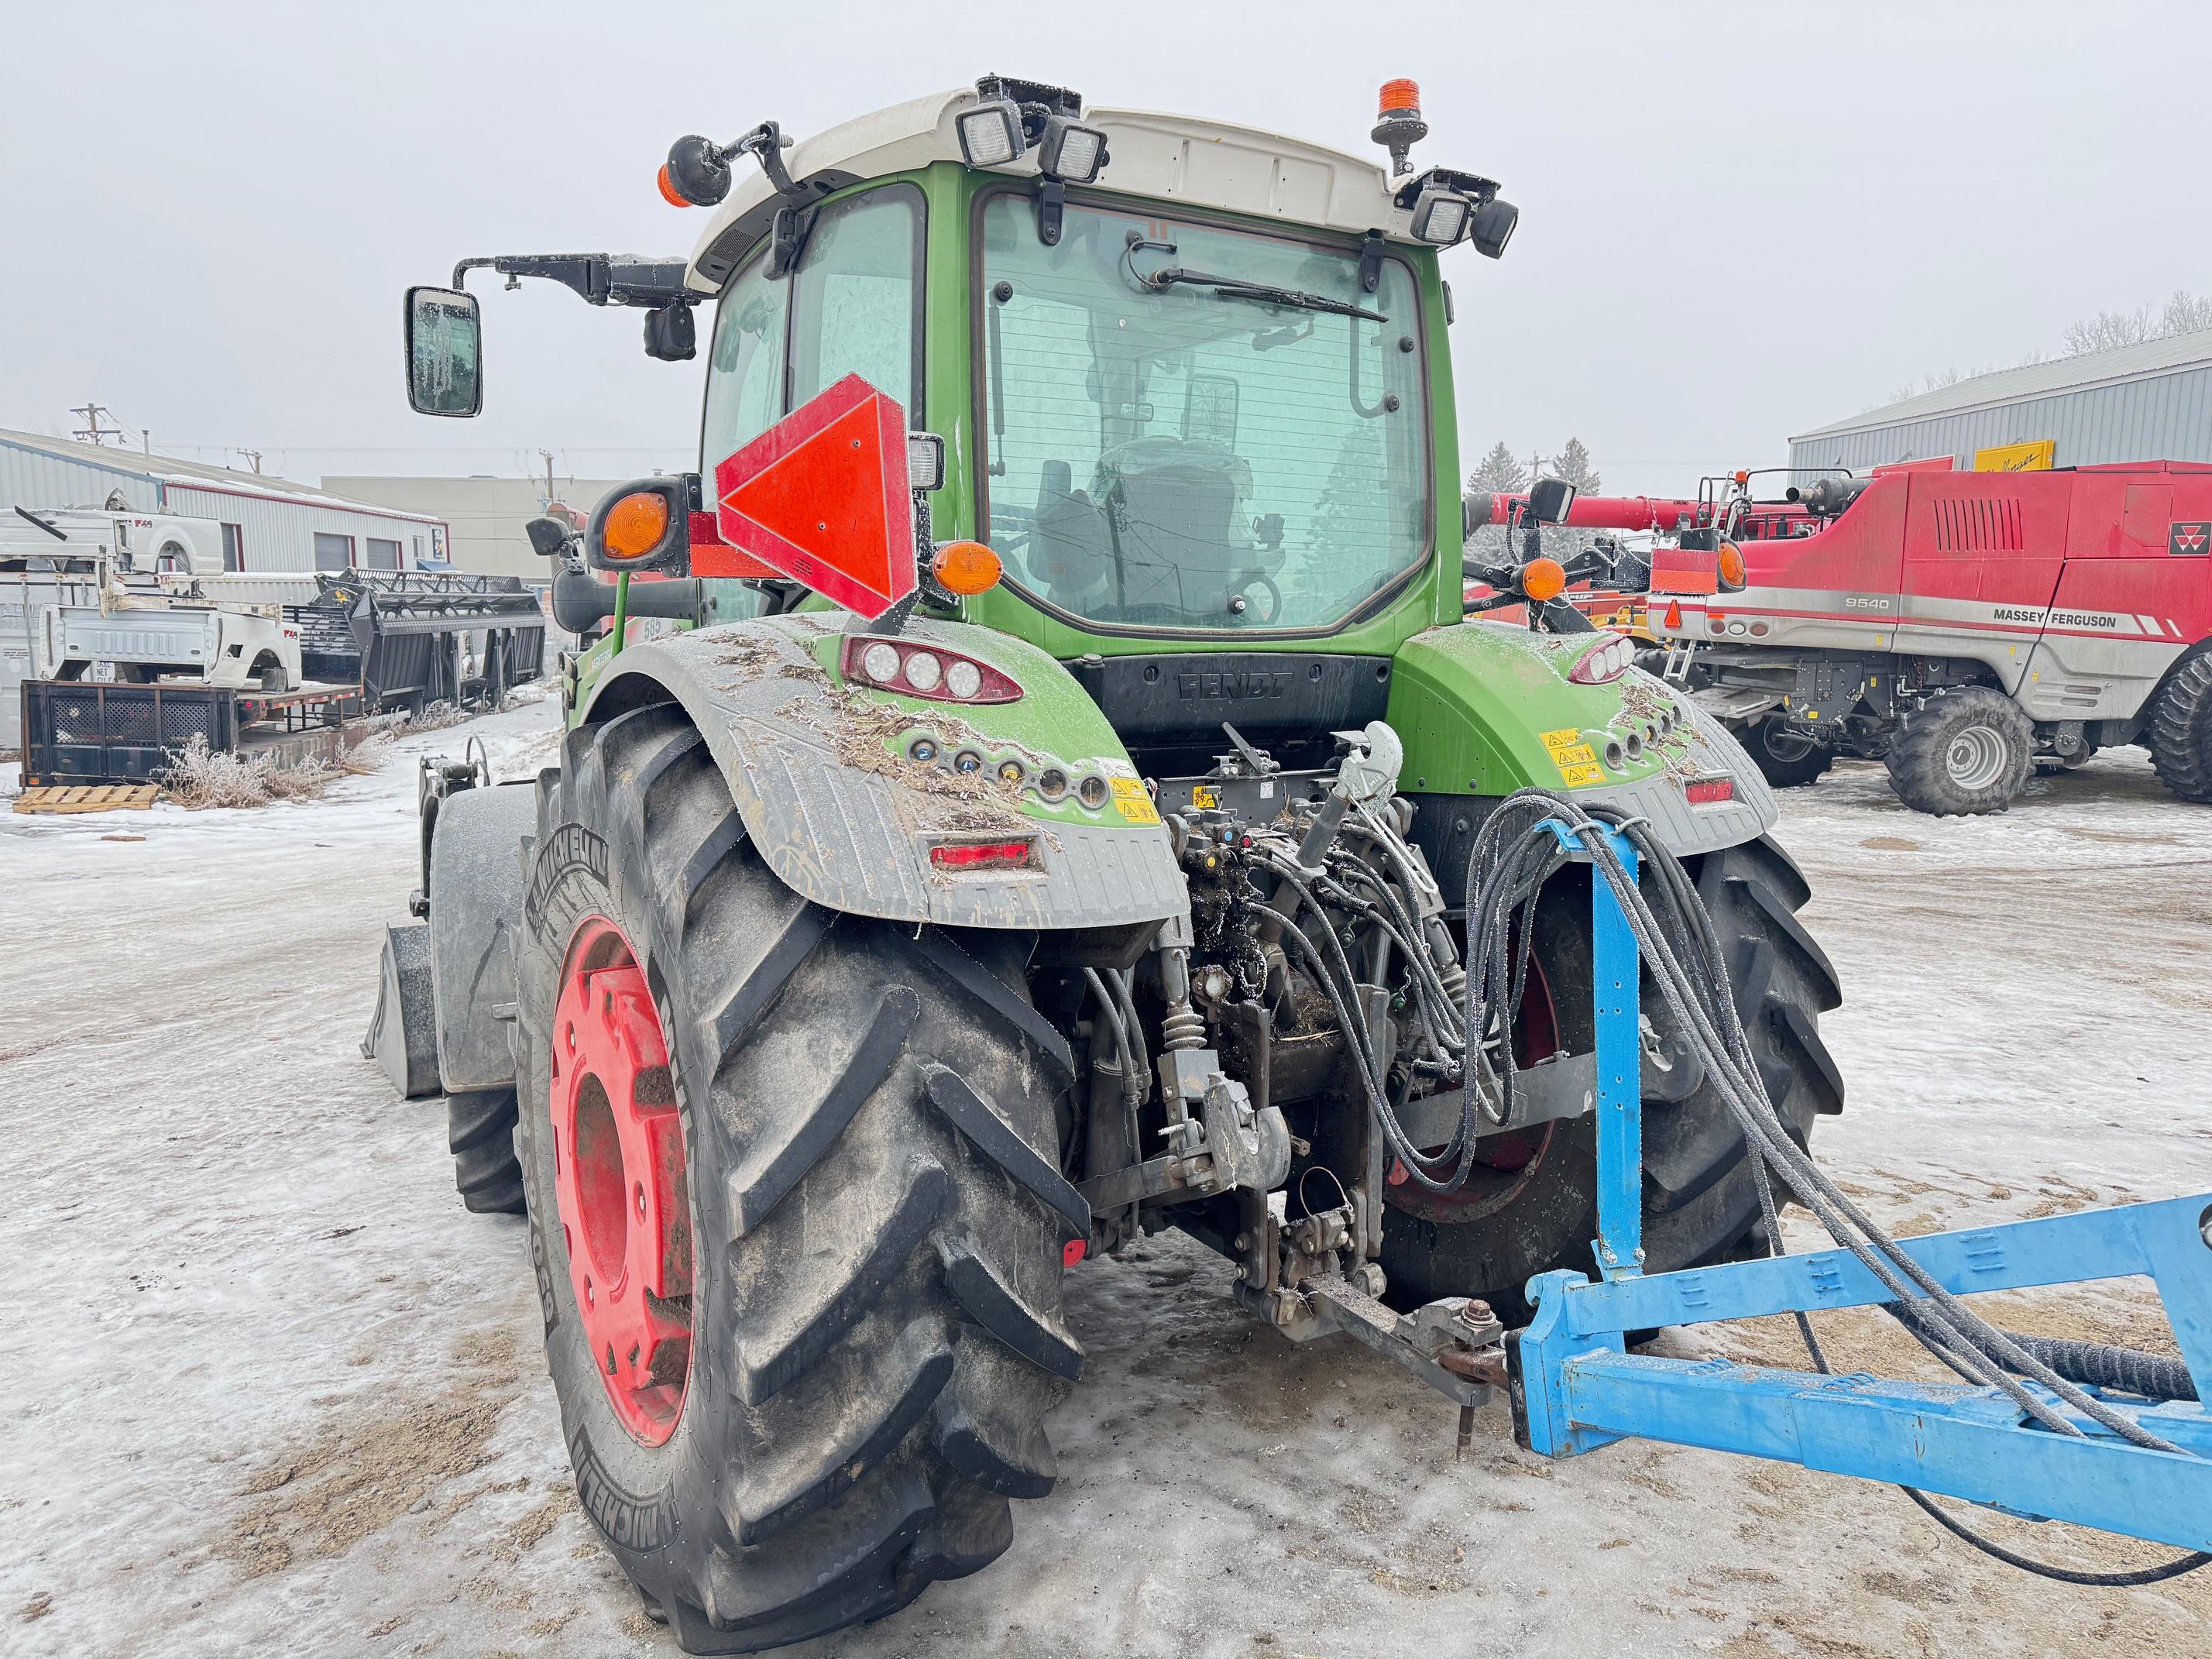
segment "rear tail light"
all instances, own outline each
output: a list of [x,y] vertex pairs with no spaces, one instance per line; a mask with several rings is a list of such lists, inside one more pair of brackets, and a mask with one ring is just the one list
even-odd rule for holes
[[1620,677],[1633,665],[1634,646],[1626,636],[1614,635],[1600,643],[1577,660],[1565,676],[1572,683],[1589,684],[1606,684]]
[[931,864],[938,869],[958,872],[968,872],[1029,868],[1034,866],[1035,839],[1027,837],[1014,840],[939,844],[930,849]]
[[976,704],[1004,703],[1018,700],[1024,695],[1021,687],[1003,672],[984,663],[922,641],[854,635],[844,640],[840,666],[848,681],[871,685],[903,696],[945,702]]
[[1684,786],[1686,800],[1690,805],[1708,805],[1730,803],[1734,799],[1733,778],[1728,775],[1686,779]]

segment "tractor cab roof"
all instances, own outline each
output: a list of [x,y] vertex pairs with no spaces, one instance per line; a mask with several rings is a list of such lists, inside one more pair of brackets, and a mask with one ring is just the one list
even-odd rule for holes
[[[1109,159],[1098,187],[1114,193],[1179,203],[1359,235],[1376,228],[1394,240],[1413,242],[1410,206],[1399,206],[1382,166],[1360,157],[1276,133],[1195,117],[1095,106],[1084,112],[1083,122],[1106,133]],[[978,100],[973,87],[921,97],[858,118],[796,143],[783,156],[791,178],[818,196],[862,180],[963,159],[954,118]],[[762,170],[741,161],[742,167],[696,248],[685,276],[689,288],[699,294],[716,295],[784,204]],[[1036,178],[1040,169],[1034,149],[1012,162],[983,170],[1014,178]]]

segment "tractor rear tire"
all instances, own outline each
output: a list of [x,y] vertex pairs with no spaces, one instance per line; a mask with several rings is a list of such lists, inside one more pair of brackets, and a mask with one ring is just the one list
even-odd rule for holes
[[2176,796],[2192,802],[2212,804],[2212,650],[2204,650],[2184,661],[2168,680],[2154,702],[2148,737],[2154,769],[2162,783]]
[[[1560,1267],[1594,1273],[1590,1242],[1596,1237],[1595,1122],[1587,1115],[1531,1131],[1503,1169],[1483,1169],[1461,1197],[1440,1199],[1408,1182],[1389,1188],[1382,1259],[1390,1285],[1386,1298],[1402,1310],[1452,1294],[1482,1297],[1510,1325],[1526,1322],[1525,1285],[1533,1274]],[[1769,1095],[1794,1139],[1808,1146],[1814,1117],[1843,1109],[1843,1081],[1817,1030],[1818,1015],[1841,1002],[1834,969],[1795,915],[1810,893],[1793,860],[1770,838],[1705,854],[1693,874],[1728,962],[1734,998]],[[1644,1231],[1647,1271],[1667,1271],[1765,1253],[1764,1234],[1754,1178],[1741,1129],[1709,1082],[1677,1103],[1647,1097],[1644,1113]],[[1556,1016],[1553,1042],[1571,1052],[1588,1052],[1593,1040],[1587,867],[1555,877],[1540,900],[1534,956]]]
[[454,1159],[456,1186],[466,1208],[473,1212],[520,1214],[526,1212],[522,1177],[514,1143],[517,1111],[515,1090],[512,1087],[448,1093],[449,1148]]
[[[549,1361],[584,1511],[688,1653],[736,1653],[779,1647],[893,1613],[935,1581],[979,1571],[1011,1543],[1010,1498],[1044,1496],[1057,1474],[1042,1420],[1079,1370],[1083,1353],[1060,1322],[1062,1278],[1088,1215],[1059,1174],[1057,1099],[1073,1077],[1067,1043],[1032,1007],[1022,973],[1034,936],[915,927],[822,909],[783,884],[756,851],[708,745],[675,705],[660,702],[580,727],[568,736],[562,771],[541,778],[538,847],[517,954],[522,1152]],[[581,1110],[564,1175],[550,1085],[562,988],[586,976],[583,1018],[598,1005],[577,941],[600,951],[619,929],[665,1043],[658,1109],[681,1123],[672,1215],[688,1214],[688,1232],[656,1261],[681,1260],[688,1297],[647,1304],[690,1325],[679,1395],[656,1439],[631,1427],[641,1388],[618,1401],[612,1355],[593,1352],[578,1302],[600,1235],[572,1241],[557,1200],[581,1191]],[[592,1076],[570,1060],[559,1100],[581,1100]],[[630,1170],[617,1163],[617,1228]]]
[[1768,717],[1738,731],[1739,739],[1767,782],[1774,787],[1795,787],[1811,784],[1831,769],[1834,758],[1833,751],[1820,744],[1784,734],[1780,720]]
[[1963,686],[1940,692],[1923,708],[1907,717],[1890,744],[1887,763],[1893,793],[1910,808],[1933,816],[1977,815],[2004,811],[2020,793],[2033,770],[2035,743],[2033,724],[2013,699],[1990,686]]

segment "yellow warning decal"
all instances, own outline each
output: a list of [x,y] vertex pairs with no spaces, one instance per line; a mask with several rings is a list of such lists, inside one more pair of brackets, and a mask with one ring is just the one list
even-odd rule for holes
[[1583,741],[1579,728],[1562,728],[1540,733],[1564,782],[1570,787],[1603,783],[1607,777],[1590,745]]
[[1204,809],[1216,809],[1220,805],[1216,790],[1206,785],[1194,785],[1192,793],[1192,803],[1194,807]]
[[1158,825],[1161,819],[1142,781],[1135,778],[1112,777],[1109,779],[1115,805],[1125,820],[1134,824]]

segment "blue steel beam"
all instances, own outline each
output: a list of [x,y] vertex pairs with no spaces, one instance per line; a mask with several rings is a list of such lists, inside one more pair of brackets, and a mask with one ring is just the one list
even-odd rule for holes
[[[1596,1137],[1597,1237],[1592,1247],[1600,1273],[1609,1282],[1633,1279],[1646,1258],[1643,1243],[1639,990],[1640,952],[1633,932],[1610,884],[1594,865],[1591,870]],[[1589,825],[1611,844],[1632,882],[1638,874],[1638,856],[1632,842],[1608,824]],[[1565,852],[1585,860],[1590,856],[1579,831],[1554,818],[1542,822]]]
[[[1900,1249],[1954,1295],[2140,1275],[2154,1278],[2179,1345],[2202,1397],[2212,1399],[2212,1250],[2203,1232],[2212,1195],[2209,1194],[1899,1240]],[[1851,1252],[1838,1249],[1568,1287],[1562,1306],[1563,1332],[1576,1336],[1881,1304],[1893,1295]],[[1551,1280],[1561,1275],[1545,1275],[1529,1284],[1532,1301]]]
[[[1862,1376],[1832,1377],[1712,1362],[1686,1362],[1606,1351],[1556,1358],[1547,1388],[1516,1389],[1516,1403],[1525,1400],[1525,1439],[1532,1449],[1564,1456],[1632,1436],[1790,1462],[1844,1475],[1913,1486],[2030,1516],[2068,1521],[2191,1550],[2212,1550],[2212,1459],[2144,1450],[2077,1418],[2094,1434],[2080,1439],[2022,1426],[2019,1408],[1994,1390],[1886,1382]],[[2139,1414],[2144,1426],[2178,1443],[2212,1449],[2212,1427],[2200,1406],[2171,1405]],[[1533,1327],[1518,1345],[1522,1376],[1551,1357],[1532,1348]]]
[[[2201,1402],[2111,1403],[2182,1453],[2139,1448],[2031,1384],[2081,1435],[2051,1433],[1996,1389],[1900,1382],[1626,1354],[1622,1334],[1629,1330],[1887,1303],[1893,1294],[1845,1249],[1653,1275],[1642,1275],[1640,1043],[1637,947],[1610,885],[1593,869],[1593,969],[1599,1087],[1597,1123],[1598,1282],[1560,1270],[1530,1279],[1531,1325],[1508,1339],[1516,1435],[1532,1451],[1572,1456],[1632,1436],[1736,1453],[1936,1492],[2033,1516],[2061,1519],[2193,1550],[2212,1550],[2212,1420]],[[1900,1249],[1954,1295],[2144,1274],[2154,1279],[2202,1401],[2212,1392],[2212,1194],[1904,1240]],[[1554,820],[1546,824],[1566,851],[1587,858],[1577,833]],[[1603,831],[1634,872],[1632,850],[1609,828]]]

